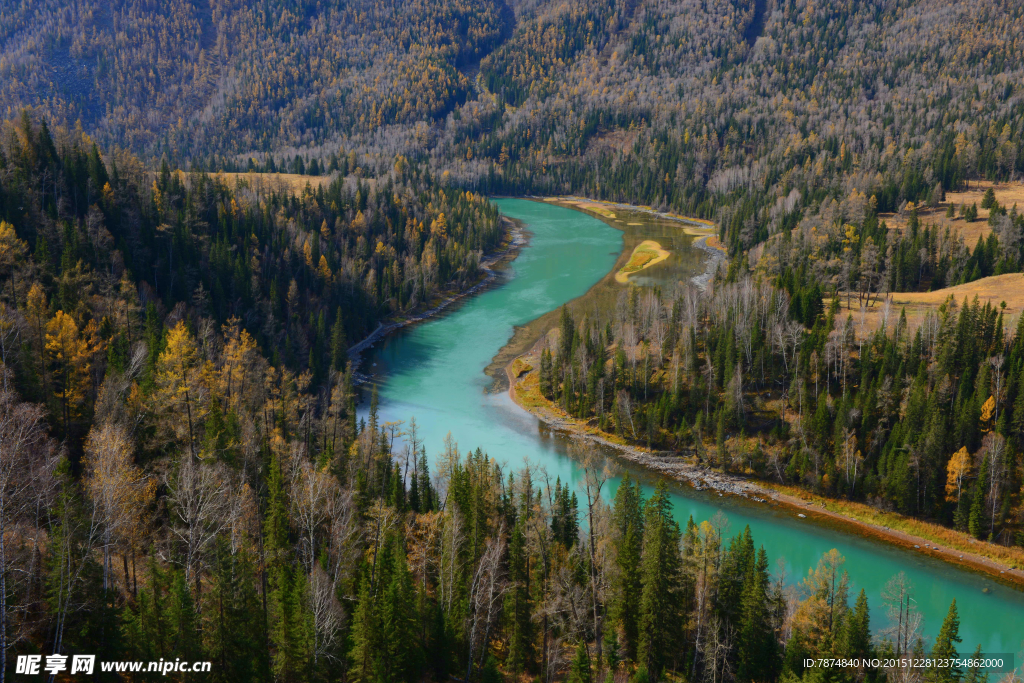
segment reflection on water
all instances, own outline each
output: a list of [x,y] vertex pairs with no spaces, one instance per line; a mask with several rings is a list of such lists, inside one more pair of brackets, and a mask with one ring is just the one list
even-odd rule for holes
[[[514,404],[505,393],[485,393],[489,380],[483,371],[495,353],[508,341],[514,329],[582,294],[611,270],[623,248],[651,233],[637,229],[623,234],[598,219],[565,208],[522,200],[497,201],[506,214],[525,221],[533,235],[530,245],[512,264],[502,284],[468,300],[444,315],[396,334],[370,351],[367,366],[375,362],[383,420],[407,420],[414,415],[430,456],[439,452],[448,431],[464,450],[479,448],[514,469],[526,460],[545,468],[551,479],[576,481],[578,472],[566,454],[564,439]],[[953,598],[958,601],[964,650],[972,651],[978,642],[989,652],[1018,653],[1024,636],[1024,594],[917,553],[904,551],[804,521],[766,506],[676,486],[675,511],[679,521],[710,519],[720,509],[728,516],[733,535],[749,524],[756,543],[765,547],[772,561],[781,560],[789,580],[798,582],[828,549],[837,548],[845,557],[851,580],[851,599],[864,587],[870,600],[873,632],[886,626],[879,592],[887,579],[904,570],[916,586],[915,599],[925,618],[925,635],[934,638]],[[662,287],[703,270],[703,255],[688,247],[693,239],[671,223],[652,226],[671,247],[674,257],[645,271],[643,277]]]

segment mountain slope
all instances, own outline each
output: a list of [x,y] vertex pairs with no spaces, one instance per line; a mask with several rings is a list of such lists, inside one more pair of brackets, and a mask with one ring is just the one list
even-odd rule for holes
[[41,2],[22,5],[4,0],[0,92],[12,115],[23,104],[36,104],[69,125],[80,117],[87,132],[148,157],[224,170],[261,169],[335,168],[349,150],[359,151],[370,174],[385,172],[399,154],[426,160],[460,184],[497,193],[569,193],[651,204],[718,220],[730,250],[748,247],[838,202],[828,219],[857,220],[860,194],[882,213],[925,201],[972,178],[1007,179],[1024,170],[1023,46],[1017,28],[1024,17],[1020,3],[992,0],[969,4],[933,0],[816,3],[791,1],[659,0],[524,2],[509,6],[489,0],[455,0],[439,3],[300,3],[269,0],[250,8],[236,2],[188,2],[162,8],[131,0],[107,10],[88,2],[66,8]]

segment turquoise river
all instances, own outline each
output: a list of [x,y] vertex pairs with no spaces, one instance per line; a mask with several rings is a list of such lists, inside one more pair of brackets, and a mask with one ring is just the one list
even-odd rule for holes
[[[610,270],[623,247],[622,232],[582,212],[527,200],[509,199],[496,201],[505,214],[526,224],[531,240],[493,286],[439,316],[393,334],[366,354],[364,368],[379,386],[381,420],[406,420],[415,417],[429,456],[440,452],[448,431],[463,451],[479,448],[514,469],[526,459],[546,469],[552,479],[577,480],[575,463],[567,457],[564,439],[546,428],[538,419],[516,406],[505,392],[487,393],[491,380],[483,371],[495,354],[507,343],[516,325],[522,325],[581,295]],[[679,486],[674,487],[675,514],[682,523],[691,515],[699,523],[722,511],[728,516],[730,536],[749,525],[756,544],[765,546],[773,566],[782,557],[790,580],[798,580],[832,547],[844,555],[851,582],[851,598],[865,588],[870,602],[873,633],[888,626],[880,594],[885,582],[902,570],[912,581],[918,609],[924,614],[924,637],[933,640],[952,599],[956,597],[961,621],[962,651],[972,652],[979,643],[987,653],[1013,653],[1019,660],[1024,636],[1024,594],[979,575],[966,572],[932,558],[820,526],[763,505]]]

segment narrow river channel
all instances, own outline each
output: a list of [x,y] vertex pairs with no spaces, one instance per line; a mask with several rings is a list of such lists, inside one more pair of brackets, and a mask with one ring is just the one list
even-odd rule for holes
[[[500,283],[440,316],[394,334],[367,353],[364,367],[378,385],[382,420],[406,420],[414,416],[430,457],[439,452],[448,431],[464,452],[478,447],[514,470],[525,460],[546,469],[551,479],[577,480],[575,465],[565,454],[565,441],[512,402],[506,393],[486,393],[491,380],[482,371],[509,339],[514,329],[581,295],[610,271],[623,246],[622,232],[582,212],[532,201],[511,199],[496,202],[507,216],[521,220],[531,233],[530,244],[508,268]],[[918,609],[923,613],[926,642],[929,648],[954,597],[957,601],[960,617],[961,650],[970,654],[979,643],[987,653],[1011,653],[1019,657],[1024,639],[1024,593],[924,556],[823,527],[761,505],[678,486],[674,496],[675,514],[682,523],[691,515],[699,523],[722,511],[729,518],[729,536],[749,525],[756,544],[765,546],[773,567],[781,557],[790,581],[799,581],[827,550],[836,547],[845,558],[851,581],[851,603],[862,587],[870,600],[872,633],[888,626],[880,593],[887,580],[902,570],[911,578]]]

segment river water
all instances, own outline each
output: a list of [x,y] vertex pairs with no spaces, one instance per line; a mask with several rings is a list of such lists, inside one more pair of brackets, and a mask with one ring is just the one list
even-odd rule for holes
[[[583,294],[611,269],[622,249],[623,233],[602,221],[574,210],[526,200],[497,200],[503,214],[523,221],[531,234],[530,243],[503,274],[500,283],[440,316],[394,334],[366,354],[365,367],[379,387],[381,420],[415,420],[430,457],[440,452],[448,431],[464,452],[478,447],[513,470],[527,460],[546,469],[551,479],[578,480],[575,465],[566,455],[565,440],[512,402],[506,392],[487,393],[491,381],[483,370],[509,339],[515,326],[524,324]],[[1024,641],[1024,593],[925,556],[810,523],[789,512],[779,512],[762,505],[679,486],[674,488],[675,515],[683,523],[691,514],[698,524],[721,511],[729,518],[729,534],[733,536],[749,524],[756,545],[764,545],[774,569],[780,557],[790,581],[799,581],[825,552],[835,547],[845,558],[851,582],[851,601],[863,587],[870,602],[872,633],[888,626],[880,594],[886,581],[903,570],[915,586],[914,599],[924,618],[924,636],[934,640],[952,599],[956,598],[960,617],[961,651],[971,652],[979,643],[987,653],[1011,653],[1018,657]]]

